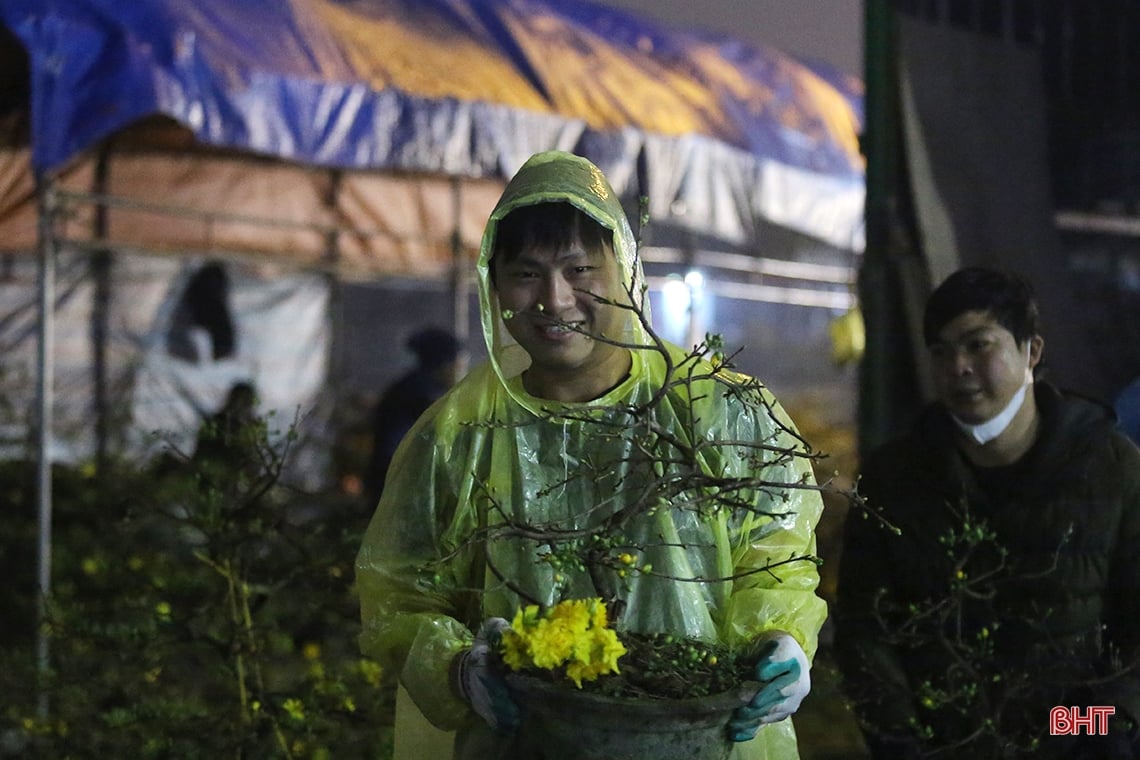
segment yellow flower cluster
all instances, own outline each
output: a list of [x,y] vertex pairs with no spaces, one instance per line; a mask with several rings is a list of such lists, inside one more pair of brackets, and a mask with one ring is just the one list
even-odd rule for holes
[[619,672],[617,660],[627,651],[614,630],[608,627],[606,607],[600,598],[565,600],[544,611],[535,605],[526,606],[516,613],[510,629],[502,636],[503,660],[515,671],[531,668],[553,670],[565,665],[565,674],[580,688],[583,680],[591,681],[604,674]]

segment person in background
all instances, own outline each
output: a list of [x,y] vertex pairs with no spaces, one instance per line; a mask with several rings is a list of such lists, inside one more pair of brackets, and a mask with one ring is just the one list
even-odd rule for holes
[[[482,323],[490,360],[477,367],[416,423],[401,446],[356,560],[363,628],[361,649],[398,675],[418,714],[438,729],[455,730],[454,758],[524,758],[513,741],[521,713],[490,653],[495,638],[526,597],[549,606],[569,587],[586,597],[600,595],[591,574],[566,566],[554,577],[532,539],[479,540],[492,496],[500,512],[534,524],[553,519],[570,531],[596,522],[600,505],[614,511],[634,502],[641,490],[624,484],[636,439],[624,410],[661,398],[652,408],[652,425],[678,432],[696,424],[699,440],[748,441],[802,451],[791,421],[766,390],[754,389],[767,406],[749,406],[713,379],[665,385],[668,361],[681,362],[686,352],[672,345],[654,343],[637,313],[648,317],[634,236],[618,199],[597,166],[572,154],[554,151],[532,156],[508,184],[485,229],[478,266]],[[764,642],[756,676],[764,686],[734,713],[728,729],[737,759],[799,757],[791,716],[810,689],[809,665],[826,612],[815,562],[799,561],[765,573],[775,563],[813,554],[822,504],[806,458],[791,455],[762,475],[782,484],[747,492],[766,516],[745,528],[679,507],[650,511],[639,530],[676,537],[652,547],[654,573],[633,576],[617,591],[626,630],[684,635],[727,643]],[[748,459],[705,448],[697,466],[743,477],[758,476]],[[567,477],[568,463],[607,462],[596,477]],[[692,581],[691,574],[725,565],[732,580]],[[514,589],[496,579],[492,566],[522,584]],[[397,706],[397,760],[404,740]],[[674,462],[662,465],[676,477],[686,465]],[[549,409],[565,409],[566,415],[551,419]]]
[[406,347],[416,356],[416,364],[412,369],[385,389],[372,412],[372,444],[370,456],[363,478],[365,501],[370,510],[379,500],[392,458],[399,443],[421,414],[453,385],[462,345],[452,333],[437,327],[428,327],[415,331],[406,342]]
[[167,337],[167,349],[171,356],[196,364],[233,358],[237,350],[238,336],[231,301],[230,279],[225,266],[220,262],[208,262],[194,273],[177,303]]
[[[924,333],[937,397],[907,434],[866,455],[858,489],[881,519],[847,520],[837,594],[835,647],[845,686],[863,723],[867,743],[875,760],[924,757],[1138,758],[1140,749],[1136,728],[1140,710],[1140,451],[1116,429],[1111,410],[1036,378],[1046,344],[1038,329],[1038,308],[1031,285],[1015,273],[968,267],[951,275],[932,293],[925,308]],[[1051,735],[1051,710],[1057,706],[1113,708],[1106,735]]]
[[262,455],[266,439],[266,425],[257,413],[258,393],[252,382],[242,380],[234,383],[228,392],[223,406],[205,419],[199,429],[190,462],[199,469],[203,478],[217,488],[232,487],[241,473],[251,476],[258,476],[264,464]]

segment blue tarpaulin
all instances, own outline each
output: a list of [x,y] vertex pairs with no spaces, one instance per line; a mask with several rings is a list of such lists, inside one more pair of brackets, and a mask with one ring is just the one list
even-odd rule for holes
[[862,246],[863,163],[856,144],[862,110],[858,81],[816,69],[778,51],[718,36],[670,29],[627,13],[580,0],[5,0],[0,17],[27,49],[31,69],[32,161],[39,174],[56,171],[101,140],[148,115],[165,114],[190,129],[201,143],[322,167],[399,170],[476,177],[507,177],[535,150],[559,147],[586,154],[606,171],[618,189],[633,187],[657,204],[656,218],[688,213],[687,225],[728,239],[746,237],[752,218],[766,219],[852,250]]

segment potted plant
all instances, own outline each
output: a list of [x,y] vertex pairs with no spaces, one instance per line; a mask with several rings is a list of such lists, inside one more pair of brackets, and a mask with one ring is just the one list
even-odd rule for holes
[[[668,581],[710,590],[744,581],[753,573],[780,580],[781,573],[798,563],[819,564],[814,553],[793,551],[749,569],[679,575],[670,562],[663,571],[654,567],[653,556],[692,549],[655,529],[656,515],[683,511],[699,522],[721,519],[726,526],[752,524],[757,531],[795,516],[777,504],[757,507],[755,492],[818,491],[831,486],[816,484],[801,466],[820,457],[801,439],[760,382],[735,373],[718,336],[711,335],[684,356],[671,355],[663,341],[651,348],[668,366],[664,390],[642,406],[607,410],[548,410],[539,418],[549,423],[569,418],[603,441],[620,435],[623,422],[630,428],[654,417],[654,405],[664,403],[669,388],[680,385],[691,399],[702,393],[730,395],[751,413],[771,419],[780,436],[758,440],[700,437],[695,416],[692,429],[657,430],[647,424],[634,454],[584,463],[555,482],[535,486],[538,493],[579,480],[595,482],[620,468],[623,482],[614,492],[635,486],[638,495],[612,512],[601,506],[594,521],[514,520],[489,490],[484,495],[489,522],[471,538],[487,545],[533,542],[536,562],[549,568],[557,602],[550,604],[533,597],[489,553],[487,571],[520,599],[509,628],[503,632],[497,650],[526,714],[520,741],[528,757],[577,760],[636,758],[723,760],[731,752],[726,726],[733,711],[756,694],[755,668],[762,639],[736,642],[631,629],[624,625],[625,596],[634,582]],[[743,470],[716,472],[698,464],[697,449],[751,461]],[[576,597],[574,579],[584,576],[606,596]]]

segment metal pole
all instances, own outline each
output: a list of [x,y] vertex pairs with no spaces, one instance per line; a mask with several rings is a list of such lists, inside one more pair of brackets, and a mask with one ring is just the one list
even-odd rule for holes
[[[111,304],[111,286],[112,252],[106,248],[99,248],[91,254],[90,263],[94,289],[90,328],[93,360],[92,368],[94,389],[95,458],[97,474],[101,477],[106,474],[110,425],[110,404],[107,378],[108,366],[109,311]],[[110,157],[108,149],[105,145],[99,153],[96,165],[95,184],[100,197],[107,192]],[[108,208],[104,203],[98,203],[95,208],[94,224],[96,237],[101,241],[106,240],[108,233]]]
[[866,453],[887,437],[891,399],[889,372],[892,359],[888,354],[891,284],[889,253],[894,171],[894,122],[893,105],[895,96],[894,57],[894,15],[890,0],[865,0],[865,123],[861,142],[866,161],[866,191],[865,208],[866,246],[858,280],[860,301],[867,327],[866,350],[860,366],[858,444],[860,452]]
[[53,362],[54,336],[55,265],[56,242],[54,236],[55,198],[51,181],[41,178],[38,189],[40,266],[39,273],[38,417],[37,482],[38,518],[38,591],[36,613],[36,658],[39,681],[37,706],[39,717],[45,720],[49,711],[47,681],[50,669],[50,640],[48,620],[48,604],[51,594],[52,566],[52,504],[51,445],[54,372]]
[[[341,262],[339,242],[340,238],[339,227],[335,223],[325,231],[325,249],[324,260],[330,273],[327,277],[329,292],[328,312],[331,335],[328,357],[330,366],[327,371],[335,406],[340,407],[348,373],[346,350],[344,338],[344,298],[339,267]],[[324,201],[331,219],[337,220],[341,218],[338,212],[340,194],[343,181],[343,171],[334,168],[328,175],[329,182]]]

